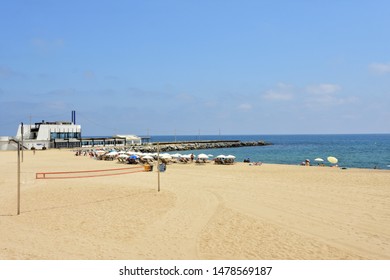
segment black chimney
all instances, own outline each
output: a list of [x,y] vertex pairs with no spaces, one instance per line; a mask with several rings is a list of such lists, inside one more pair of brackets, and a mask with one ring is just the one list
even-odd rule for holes
[[72,115],[71,116],[73,125],[74,124],[76,124],[76,111],[74,110],[72,110]]

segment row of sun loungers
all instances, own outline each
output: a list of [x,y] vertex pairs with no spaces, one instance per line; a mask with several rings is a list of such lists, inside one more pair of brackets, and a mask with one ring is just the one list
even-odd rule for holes
[[227,165],[234,164],[234,159],[224,158],[217,158],[214,160],[215,164]]
[[[127,164],[150,164],[157,160],[157,156],[144,156],[138,157],[140,156],[131,155],[127,156],[126,154],[121,154],[113,152],[107,152],[102,154],[94,151],[95,152],[84,152],[84,155],[88,155],[98,160],[112,161],[116,160],[120,163]],[[184,164],[193,163],[200,164],[205,164],[214,161],[214,164],[223,165],[234,164],[234,158],[228,158],[218,157],[212,160],[208,160],[206,155],[204,158],[203,156],[195,159],[191,154],[191,158],[187,155],[186,157],[175,157],[173,154],[171,158],[171,156],[163,155],[163,157],[160,157],[160,161],[165,164],[178,163]],[[81,155],[81,152],[77,151],[75,155]]]

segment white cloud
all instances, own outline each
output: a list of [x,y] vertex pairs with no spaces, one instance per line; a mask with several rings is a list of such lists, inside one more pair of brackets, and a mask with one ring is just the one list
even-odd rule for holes
[[337,98],[337,97],[329,95],[322,95],[314,98],[309,99],[305,102],[306,107],[312,107],[312,108],[320,106],[333,106],[349,104],[353,103],[358,99],[355,97]]
[[268,90],[262,97],[268,100],[273,100],[284,101],[291,100],[293,97],[291,93],[283,93],[272,90]]
[[306,87],[307,92],[311,94],[320,95],[326,95],[333,94],[341,90],[341,86],[340,86],[336,84],[321,84],[317,85],[310,85]]
[[239,105],[238,108],[239,110],[246,111],[250,111],[252,109],[252,105],[248,103],[243,103]]
[[306,86],[306,90],[310,95],[305,101],[305,106],[308,108],[316,108],[323,107],[336,106],[354,103],[358,99],[353,96],[341,97],[338,95],[342,88],[340,85],[334,84],[323,84],[313,85]]
[[369,65],[369,67],[370,71],[377,74],[385,74],[390,73],[390,63],[373,63]]
[[266,91],[265,94],[262,95],[263,98],[268,100],[283,101],[287,101],[293,99],[293,95],[292,90],[293,92],[293,86],[291,85],[286,84],[282,83],[278,83],[275,89],[271,89]]

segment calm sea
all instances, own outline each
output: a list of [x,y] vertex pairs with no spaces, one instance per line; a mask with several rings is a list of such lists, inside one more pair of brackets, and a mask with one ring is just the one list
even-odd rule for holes
[[326,161],[327,156],[333,156],[338,158],[340,166],[346,167],[390,169],[390,134],[355,134],[353,135],[199,135],[173,136],[151,136],[151,142],[166,142],[200,140],[228,140],[257,141],[262,140],[274,144],[269,146],[243,147],[238,148],[220,149],[196,150],[194,154],[204,153],[216,156],[221,154],[228,155],[230,154],[236,156],[236,161],[242,161],[248,157],[252,162],[259,161],[266,163],[293,164],[298,164],[306,159],[310,159],[313,164],[315,158],[322,158]]

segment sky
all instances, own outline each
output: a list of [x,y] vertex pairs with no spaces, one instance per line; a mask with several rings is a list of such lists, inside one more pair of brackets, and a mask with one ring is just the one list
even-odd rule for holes
[[88,1],[0,0],[0,135],[14,136],[20,121],[27,124],[42,121],[71,120],[71,111],[76,110],[76,123],[81,124],[83,136],[109,136],[119,134],[154,135],[277,134],[390,133],[390,0],[298,0],[294,1],[238,0],[110,0]]

